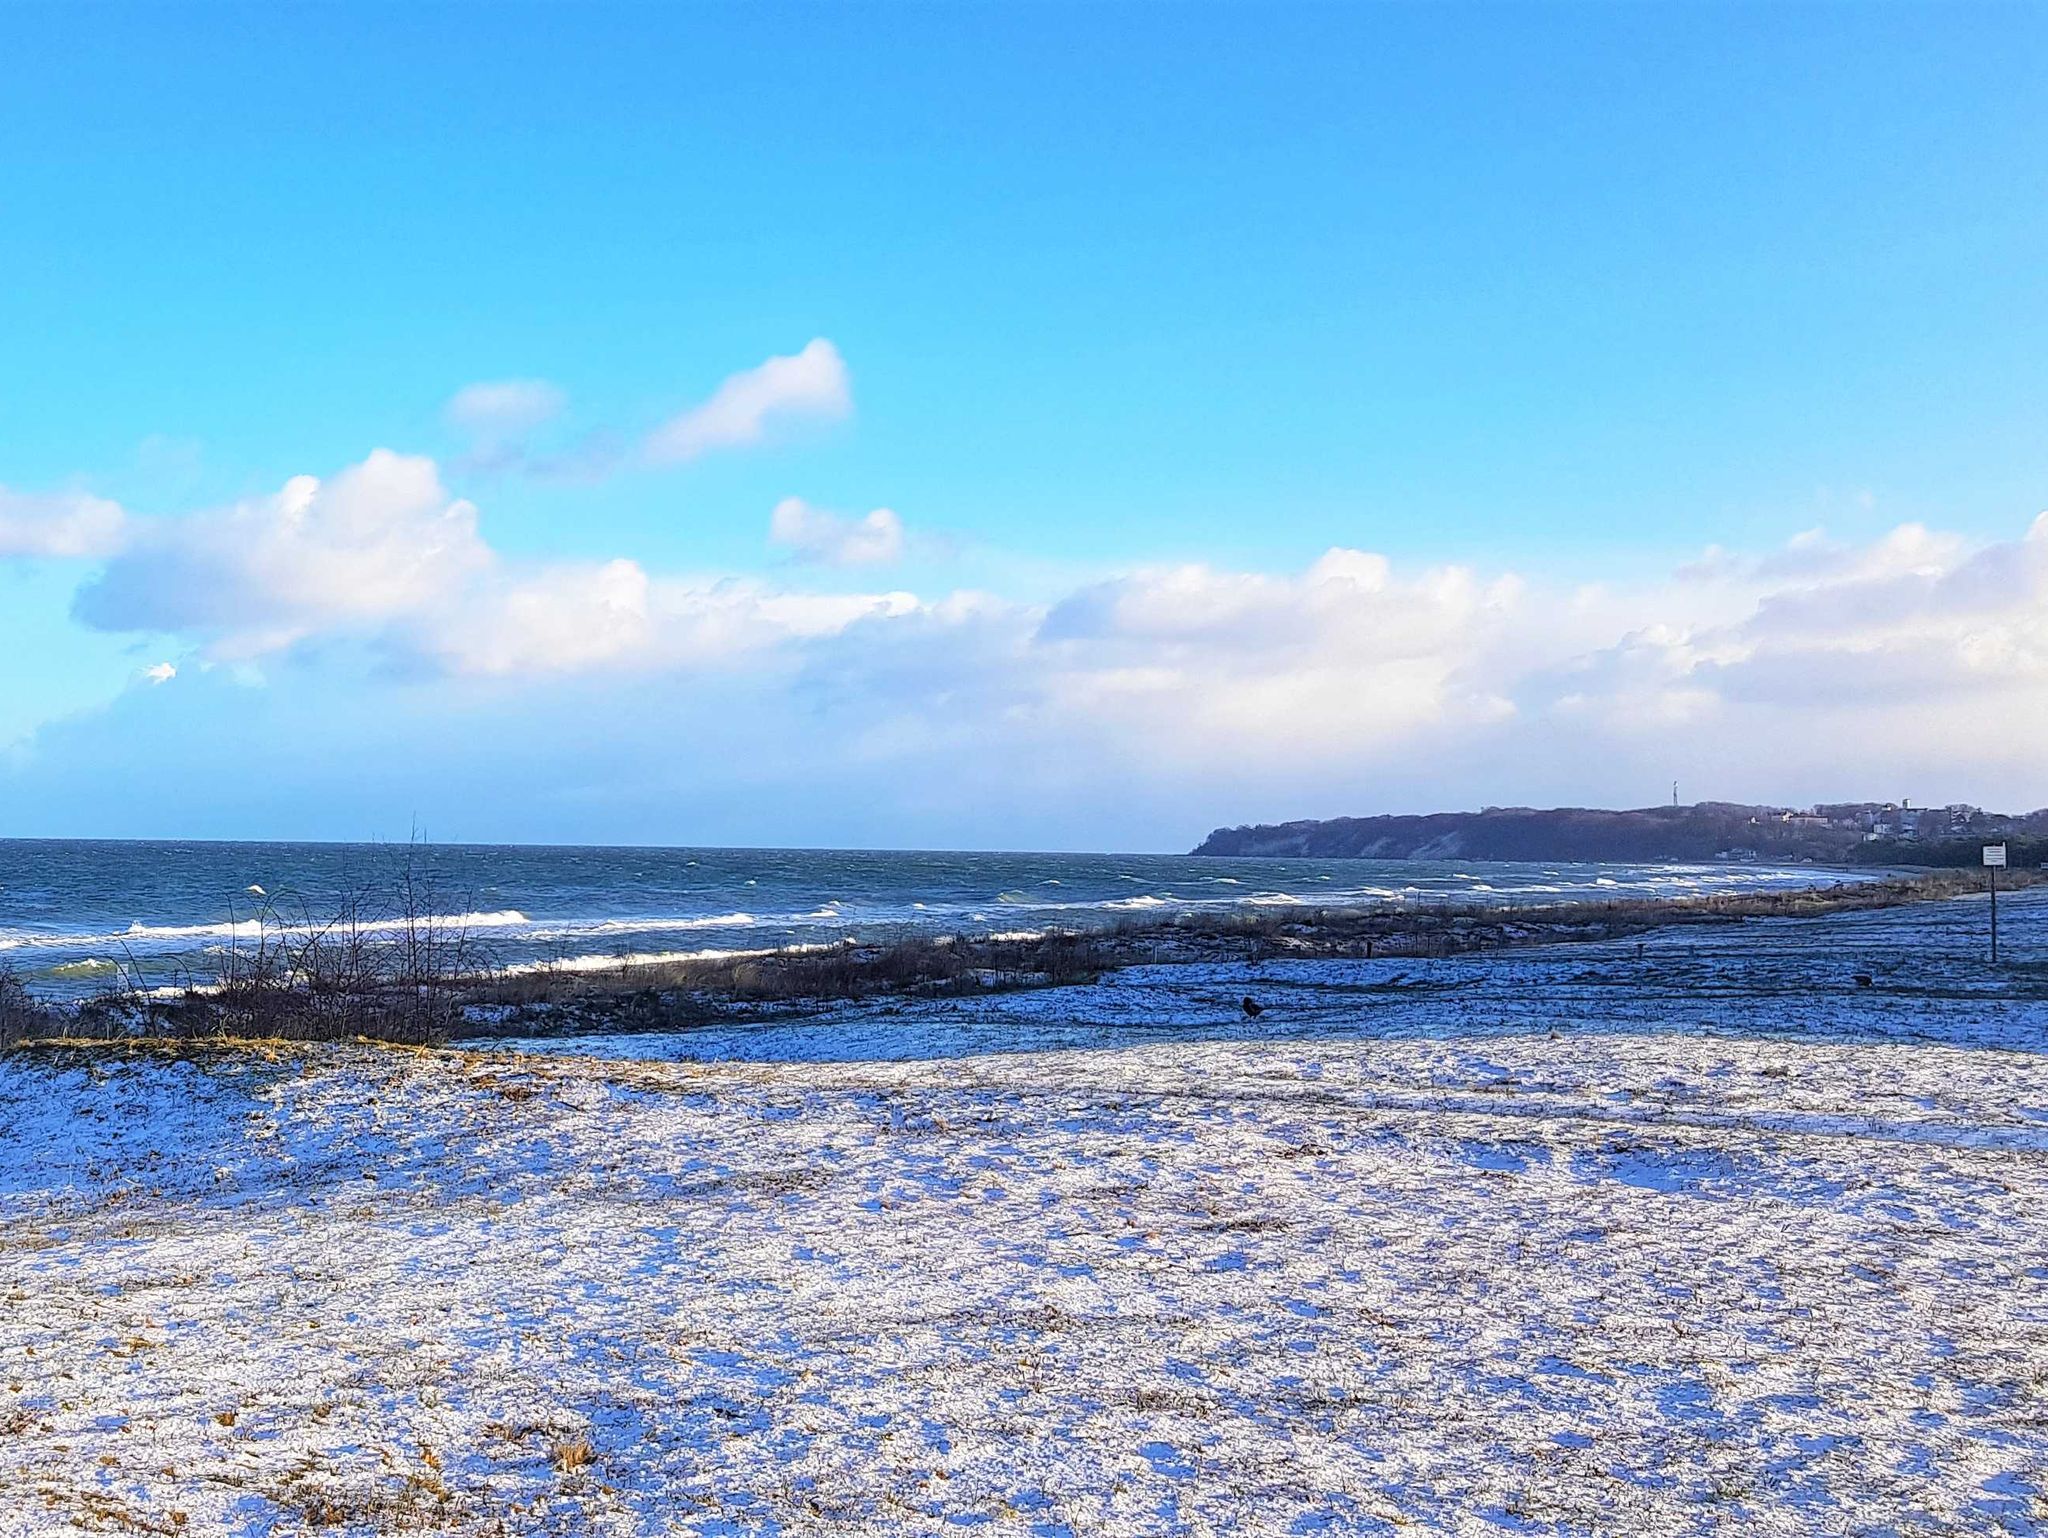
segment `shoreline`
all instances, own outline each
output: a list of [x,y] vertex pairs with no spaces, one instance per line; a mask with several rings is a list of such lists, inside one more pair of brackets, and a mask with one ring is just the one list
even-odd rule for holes
[[[632,959],[450,969],[409,978],[362,971],[350,977],[298,976],[285,969],[167,994],[120,990],[62,1006],[36,1000],[0,981],[0,1048],[37,1042],[378,1040],[415,1045],[486,1043],[498,1038],[668,1031],[791,1021],[829,1008],[882,1000],[966,998],[1088,984],[1128,968],[1285,959],[1322,960],[1426,959],[1629,938],[1675,927],[1804,918],[1969,898],[1983,891],[1978,872],[1935,870],[1775,890],[1504,906],[1453,902],[1198,913],[1020,933],[955,933]],[[2013,870],[2001,885],[2014,892],[2048,880],[2041,871]]]
[[[1462,903],[1181,915],[1090,929],[1053,929],[1032,934],[920,936],[892,942],[790,947],[601,967],[528,967],[483,983],[470,1005],[513,1012],[502,1022],[475,1020],[455,1041],[532,1034],[531,1010],[574,1020],[571,1030],[675,1029],[784,1020],[811,1009],[897,998],[941,998],[1080,986],[1129,968],[1275,960],[1432,959],[1533,947],[1624,939],[1671,927],[1806,918],[1968,898],[1976,889],[1962,873],[1940,871],[1795,889],[1663,898],[1632,898],[1509,907]],[[2041,884],[2042,874],[2020,871],[2012,891]]]

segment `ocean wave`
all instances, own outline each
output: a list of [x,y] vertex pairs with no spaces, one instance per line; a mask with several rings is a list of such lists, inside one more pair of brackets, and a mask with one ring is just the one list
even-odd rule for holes
[[[1120,920],[1169,921],[1183,914],[1482,901],[1498,905],[1759,889],[1831,879],[1825,869],[1705,864],[1636,865],[1565,862],[1550,866],[1490,862],[1471,870],[1447,861],[1435,866],[1361,862],[1356,866],[1236,877],[1191,865],[1141,874],[1108,866],[1071,877],[1034,878],[1014,864],[967,875],[965,882],[1015,883],[997,896],[969,898],[953,876],[930,881],[914,870],[869,886],[859,874],[820,870],[795,883],[760,877],[762,909],[691,913],[752,893],[733,872],[714,885],[650,891],[638,871],[626,886],[552,886],[545,897],[509,885],[481,890],[508,905],[494,910],[439,914],[415,921],[439,936],[466,935],[489,960],[527,965],[558,952],[587,967],[616,965],[618,951],[661,958],[700,954],[686,946],[825,940],[856,928],[937,934],[954,929],[1036,933],[1041,925],[1108,926]],[[8,903],[9,924],[0,924],[0,960],[21,966],[52,991],[81,991],[132,961],[147,976],[257,943],[348,933],[345,925],[252,912],[248,902],[135,900],[129,912],[157,910],[152,918],[111,917],[103,894],[82,911],[62,912],[45,903]],[[368,942],[384,942],[403,934],[407,921],[380,916],[355,927]],[[551,910],[536,918],[508,903],[522,899]],[[238,872],[214,891],[235,893],[249,877]],[[1254,888],[1251,881],[1292,881],[1286,889]],[[820,895],[829,886],[849,895],[828,901]],[[234,918],[183,923],[227,911]]]
[[723,928],[747,928],[763,922],[750,913],[737,911],[718,915],[688,917],[672,916],[622,917],[582,920],[546,920],[521,938],[537,942],[553,940],[580,939],[610,934],[681,932]]
[[496,969],[501,976],[517,976],[541,973],[575,973],[608,971],[624,966],[637,966],[712,960],[730,960],[837,950],[852,942],[835,941],[822,943],[743,948],[708,948],[685,951],[591,953],[518,962]]
[[597,953],[516,963],[500,968],[501,975],[514,976],[542,973],[578,973],[613,970],[620,967],[705,960],[768,954],[765,950],[737,950],[704,949],[688,951]]
[[363,920],[351,925],[341,921],[316,924],[295,924],[256,919],[187,925],[154,925],[132,922],[122,937],[140,939],[166,939],[224,937],[259,937],[263,935],[306,935],[352,929],[369,933],[401,933],[412,927],[431,927],[439,929],[463,929],[506,928],[526,925],[531,922],[523,912],[508,909],[495,911],[419,915],[413,918],[383,918]]
[[[215,939],[250,940],[346,932],[351,926],[339,920],[322,923],[284,923],[269,919],[251,919],[189,924],[152,924],[134,920],[125,930],[47,933],[16,931],[0,934],[0,949],[69,949],[108,945],[141,944],[147,946],[166,941]],[[437,931],[518,928],[532,922],[518,910],[501,911],[419,915],[412,919],[398,918],[361,919],[351,927],[362,934],[401,934],[411,927]]]

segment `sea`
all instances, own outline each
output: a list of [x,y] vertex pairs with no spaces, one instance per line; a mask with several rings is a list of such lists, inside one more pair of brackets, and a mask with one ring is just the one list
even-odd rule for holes
[[1508,905],[1592,898],[1662,897],[1807,885],[1859,878],[1847,872],[1748,864],[1525,863],[1197,857],[1184,855],[551,846],[51,840],[0,840],[0,967],[49,999],[79,998],[111,987],[172,988],[210,982],[231,955],[281,931],[326,923],[348,905],[370,926],[395,927],[404,911],[433,915],[489,965],[594,968],[640,960],[944,933],[1013,934],[1186,914],[1453,902]]

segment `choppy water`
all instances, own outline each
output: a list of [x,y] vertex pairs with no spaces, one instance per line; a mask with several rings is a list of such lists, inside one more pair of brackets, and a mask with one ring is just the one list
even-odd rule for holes
[[[1149,855],[760,850],[438,845],[410,856],[429,911],[451,916],[493,963],[601,963],[620,956],[671,955],[896,936],[911,930],[1009,932],[1205,910],[1460,900],[1503,904],[1803,885],[1829,876],[1810,867],[1223,859]],[[406,850],[342,844],[0,840],[0,962],[46,996],[81,996],[125,978],[146,987],[210,980],[230,947],[253,944],[261,926],[328,920],[351,894],[367,894],[369,910],[389,909]]]

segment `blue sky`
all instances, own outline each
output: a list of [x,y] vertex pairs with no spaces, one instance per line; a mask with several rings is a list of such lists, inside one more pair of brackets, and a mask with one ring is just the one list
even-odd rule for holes
[[[419,816],[475,838],[1175,847],[1220,821],[1490,801],[1645,801],[1676,772],[1708,794],[2048,800],[2010,723],[2048,702],[2040,512],[2048,503],[2048,141],[2036,111],[2048,13],[2025,7],[1019,6],[8,8],[0,12],[0,576],[0,808],[16,833],[388,836]],[[335,484],[381,448],[429,471],[362,478],[378,532],[352,545],[344,497],[286,510],[294,476]],[[684,456],[655,452],[659,433],[719,400],[769,404]],[[529,381],[528,405],[494,426],[450,417],[460,390]],[[1982,729],[2007,745],[1966,757],[1954,739]],[[92,539],[53,535],[110,504]]]

